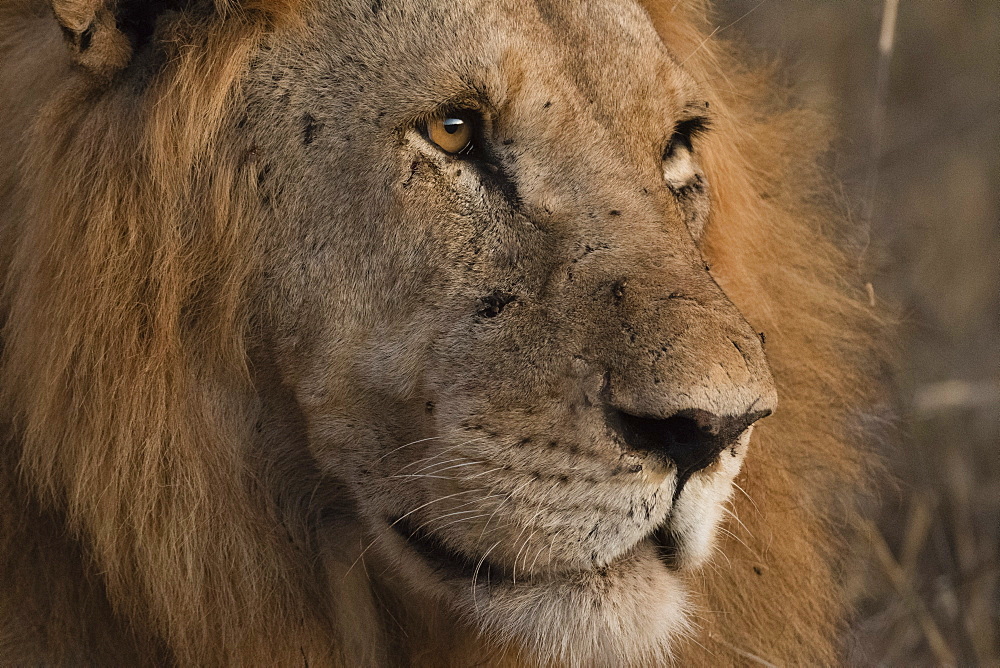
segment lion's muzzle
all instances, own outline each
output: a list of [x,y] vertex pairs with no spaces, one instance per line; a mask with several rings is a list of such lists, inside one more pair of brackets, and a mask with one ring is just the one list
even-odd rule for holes
[[633,415],[623,411],[611,408],[608,412],[608,422],[628,447],[642,453],[657,455],[669,461],[676,469],[677,480],[674,495],[679,495],[684,483],[690,476],[714,463],[723,451],[734,446],[744,432],[758,420],[772,414],[770,409],[748,411],[739,415],[721,416],[699,409],[682,410],[665,419]]

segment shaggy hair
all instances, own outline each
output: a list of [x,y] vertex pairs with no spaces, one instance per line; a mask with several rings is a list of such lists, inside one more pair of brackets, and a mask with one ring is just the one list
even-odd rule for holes
[[[249,312],[245,290],[260,268],[258,172],[253,155],[227,142],[227,131],[245,109],[238,87],[263,39],[296,29],[300,2],[215,0],[215,10],[193,13],[160,36],[168,51],[149,87],[139,94],[114,86],[114,71],[72,62],[46,2],[0,0],[0,142],[8,163],[0,170],[2,371],[0,500],[0,654],[13,663],[51,662],[316,665],[347,661],[346,639],[368,633],[347,600],[327,604],[319,599],[307,521],[314,509],[272,488],[277,475],[246,450],[257,407],[248,363]],[[847,258],[834,241],[842,222],[828,203],[826,179],[815,158],[824,148],[825,126],[813,115],[791,105],[766,68],[749,67],[714,31],[707,5],[699,0],[644,0],[661,38],[707,92],[714,123],[701,148],[714,199],[702,249],[721,287],[756,329],[766,333],[766,348],[781,399],[780,411],[757,427],[714,563],[688,576],[694,631],[673,646],[678,665],[725,665],[760,658],[776,664],[833,664],[846,610],[840,575],[843,538],[866,474],[861,415],[870,408],[877,321]],[[474,636],[466,641],[470,658],[490,647],[496,662],[520,660],[517,651]],[[430,664],[448,638],[407,642]],[[92,15],[100,3],[79,1],[74,10]],[[313,484],[315,471],[304,470],[304,485]]]

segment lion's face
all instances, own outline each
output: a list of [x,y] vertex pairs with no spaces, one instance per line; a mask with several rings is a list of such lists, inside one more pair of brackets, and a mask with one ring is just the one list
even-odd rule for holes
[[357,522],[372,545],[363,558],[380,561],[405,585],[528,645],[573,634],[575,646],[620,653],[651,637],[664,639],[683,625],[683,590],[676,571],[702,563],[749,444],[751,425],[774,408],[776,397],[760,340],[712,278],[697,245],[709,213],[709,181],[698,166],[699,133],[710,132],[711,109],[639,8],[626,0],[583,2],[503,2],[396,3],[322,2],[297,42],[266,49],[247,83],[250,114],[241,132],[253,134],[258,156],[272,164],[259,183],[271,213],[261,341],[300,410],[310,453],[330,477],[349,487]]

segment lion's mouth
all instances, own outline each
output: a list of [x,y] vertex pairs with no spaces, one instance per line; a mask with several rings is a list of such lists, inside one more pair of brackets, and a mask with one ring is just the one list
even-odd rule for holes
[[[417,525],[405,516],[388,522],[394,532],[438,574],[449,579],[460,579],[495,583],[512,579],[508,570],[489,560],[487,556],[473,557],[449,546],[433,532],[421,525]],[[669,519],[651,531],[649,535],[639,541],[636,545],[648,542],[655,547],[658,559],[669,570],[678,570],[680,549],[676,534],[669,528]],[[525,573],[523,580],[531,580],[530,576]]]
[[655,529],[646,540],[649,540],[656,548],[658,559],[668,568],[672,570],[677,570],[680,566],[679,562],[680,552],[680,547],[677,536],[669,527],[669,517],[668,520]]
[[416,525],[405,515],[390,522],[390,527],[436,572],[446,577],[472,580],[495,581],[506,578],[506,571],[490,561],[485,557],[475,558],[449,546],[431,531],[421,525]]

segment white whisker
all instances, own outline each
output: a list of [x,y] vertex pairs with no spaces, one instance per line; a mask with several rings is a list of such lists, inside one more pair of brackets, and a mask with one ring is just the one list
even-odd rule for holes
[[752,504],[755,510],[760,514],[760,509],[750,495],[739,485],[736,482],[732,482],[733,487],[746,497],[748,501]]
[[755,538],[753,534],[740,519],[732,510],[723,505],[721,509],[737,523],[746,533],[751,540]]
[[419,443],[442,438],[441,436],[434,436],[420,439],[406,443],[405,444],[391,450],[372,462],[373,464],[381,461],[387,457],[400,450]]
[[[471,489],[458,492],[438,498],[423,504],[407,512],[388,525],[390,529],[405,518],[426,507],[433,504],[459,495],[482,490],[480,489]],[[372,547],[383,534],[379,534],[366,546],[344,574],[345,578],[351,571],[368,550]]]
[[502,541],[497,541],[483,554],[476,566],[473,576],[471,585],[473,601],[478,614],[478,601],[476,597],[476,586],[479,572],[483,564],[488,556],[496,547],[500,545]]

